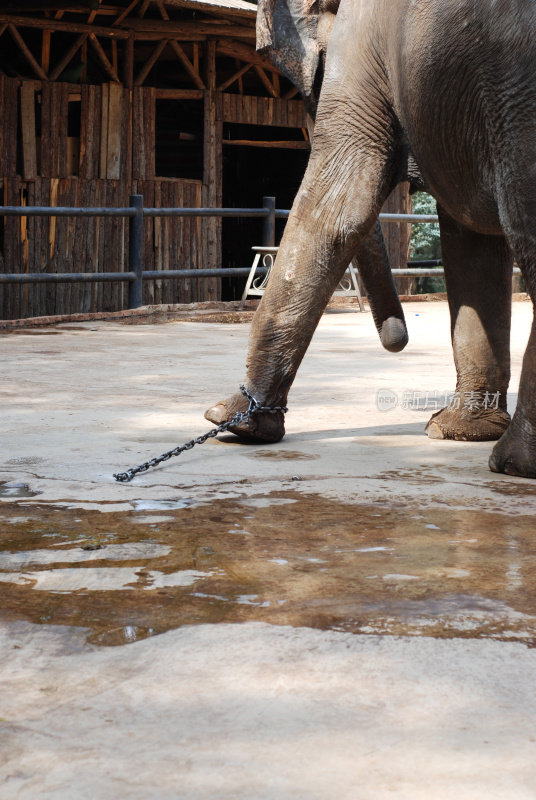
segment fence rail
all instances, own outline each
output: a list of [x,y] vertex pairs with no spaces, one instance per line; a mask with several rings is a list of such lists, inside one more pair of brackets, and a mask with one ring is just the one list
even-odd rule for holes
[[[143,270],[142,251],[143,221],[145,217],[185,217],[264,218],[262,242],[264,246],[273,246],[275,242],[275,220],[288,218],[290,211],[276,208],[275,197],[263,197],[263,208],[143,208],[143,195],[130,195],[130,206],[113,208],[105,207],[85,208],[71,207],[19,206],[0,206],[0,217],[123,217],[129,219],[128,271],[107,273],[0,273],[0,284],[78,283],[123,281],[129,284],[128,308],[136,308],[142,305],[142,280],[156,279],[160,280],[215,277],[246,277],[251,268],[148,270]],[[395,276],[438,276],[444,273],[439,269],[430,270],[425,267],[439,266],[441,261],[408,262],[408,269],[392,269]],[[427,214],[403,214],[388,213],[380,215],[380,220],[390,222],[429,223],[437,222],[438,216]],[[266,273],[266,268],[259,267],[258,274]],[[418,263],[425,269],[415,268]]]

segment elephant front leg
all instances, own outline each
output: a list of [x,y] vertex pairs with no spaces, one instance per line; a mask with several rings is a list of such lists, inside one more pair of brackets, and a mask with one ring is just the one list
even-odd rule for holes
[[499,439],[509,425],[510,418],[507,412],[507,391],[510,375],[510,359],[509,348],[510,336],[512,255],[503,237],[476,234],[460,226],[438,208],[441,230],[441,240],[451,320],[451,333],[457,376],[456,390],[450,405],[434,414],[425,429],[430,438],[478,441]]
[[[385,173],[385,163],[374,163],[361,170],[363,184],[377,187],[368,197],[359,191],[360,182],[353,177],[359,171],[353,163],[346,165],[348,180],[331,186],[326,179],[331,161],[322,159],[321,163],[310,164],[288,222],[267,288],[254,318],[250,335],[245,384],[252,395],[264,406],[285,406],[289,390],[321,316],[352,258],[372,227],[389,189],[389,177],[379,186],[376,177]],[[258,414],[232,429],[238,435],[258,441],[278,441],[284,434],[284,420],[281,412]],[[240,392],[208,409],[204,417],[217,424],[229,420],[233,414],[247,408],[247,400]],[[393,300],[378,312],[382,323],[392,314],[396,315],[401,327],[394,330],[388,325],[385,333],[386,339],[393,349],[400,349],[407,339],[401,310],[397,301]],[[339,158],[340,170],[345,167]]]

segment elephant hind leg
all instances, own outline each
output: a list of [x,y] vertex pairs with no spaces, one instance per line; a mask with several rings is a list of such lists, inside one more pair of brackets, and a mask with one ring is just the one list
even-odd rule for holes
[[510,374],[509,340],[510,336],[512,256],[504,237],[477,234],[459,225],[439,208],[442,248],[451,319],[451,333],[457,377],[456,391],[450,405],[433,415],[425,429],[430,438],[478,441],[499,439],[509,425],[510,419],[506,409],[506,396]]
[[[536,478],[536,318],[533,314],[532,327],[524,356],[516,409],[509,428],[494,447],[489,463],[490,470],[522,477]],[[502,221],[516,260],[520,267],[525,281],[526,289],[530,296],[534,307],[536,308],[536,242],[533,229],[534,225],[534,203],[524,205],[521,191],[517,197],[514,189],[514,197],[508,199],[519,207],[516,213],[507,215],[522,222],[511,224],[509,219]]]

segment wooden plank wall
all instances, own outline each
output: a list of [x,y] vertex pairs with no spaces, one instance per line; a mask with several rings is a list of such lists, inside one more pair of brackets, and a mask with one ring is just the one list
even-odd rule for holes
[[[6,217],[3,228],[3,245],[0,255],[11,272],[119,272],[128,270],[128,220],[121,218],[51,218],[33,217],[26,219]],[[127,283],[5,285],[0,288],[0,318],[7,319],[98,311],[109,311],[125,308],[127,300]],[[124,182],[115,180],[68,178],[39,178],[29,183],[16,177],[4,179],[0,184],[0,201],[7,205],[110,206],[129,205]],[[201,238],[201,220],[193,218],[148,218],[145,222],[143,262],[145,269],[198,268],[202,266]],[[134,182],[133,191],[143,194],[146,206],[197,207],[201,206],[201,182],[175,179]],[[198,281],[165,280],[144,282],[144,303],[185,303],[198,301]]]
[[[98,206],[127,206],[130,192],[143,194],[145,206],[202,206],[202,181],[154,178],[154,88],[137,88],[133,93],[118,84],[105,84],[100,86],[15,80],[0,76],[0,203],[5,205]],[[128,270],[128,220],[121,218],[7,218],[0,218],[0,269],[5,272],[111,272]],[[40,284],[0,287],[0,317],[7,319],[35,316],[118,309],[126,307],[128,287],[122,283]],[[200,219],[146,219],[143,256],[145,269],[198,268],[204,265],[202,223]],[[192,302],[202,297],[202,280],[181,281],[147,281],[144,287],[144,303]],[[68,104],[80,97],[80,139],[78,175],[68,175],[72,171],[68,158]],[[40,137],[36,121],[36,92],[40,92]],[[17,164],[17,130],[19,116],[22,146]]]
[[223,94],[223,118],[224,122],[257,125],[268,125],[280,127],[306,128],[306,116],[302,101],[298,101],[233,94]]

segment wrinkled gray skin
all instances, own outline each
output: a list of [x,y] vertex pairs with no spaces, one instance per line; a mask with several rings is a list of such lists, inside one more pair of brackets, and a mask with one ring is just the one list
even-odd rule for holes
[[[316,93],[321,82],[310,161],[288,222],[268,288],[252,323],[245,384],[263,405],[283,405],[318,322],[349,261],[356,255],[374,304],[375,319],[388,347],[395,350],[404,344],[403,316],[389,278],[385,251],[374,227],[381,207],[396,183],[408,179],[423,186],[437,199],[460,407],[454,404],[434,415],[426,427],[429,437],[468,440],[497,440],[489,463],[493,471],[536,478],[536,321],[533,325],[523,363],[517,407],[511,422],[505,408],[510,372],[511,267],[515,255],[534,305],[536,294],[536,1],[524,0],[342,0],[329,37],[323,80],[321,50],[336,9],[305,0],[260,0],[257,43],[316,106]],[[258,414],[247,425],[236,427],[236,434],[266,441],[278,441],[284,434],[284,420],[280,414]],[[248,404],[239,393],[209,409],[206,416],[217,424]],[[482,398],[478,408],[462,402],[468,393]],[[482,399],[501,393],[498,410]]]

